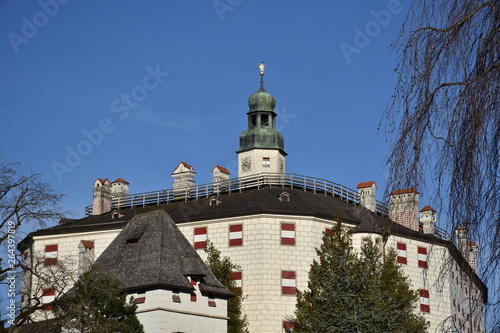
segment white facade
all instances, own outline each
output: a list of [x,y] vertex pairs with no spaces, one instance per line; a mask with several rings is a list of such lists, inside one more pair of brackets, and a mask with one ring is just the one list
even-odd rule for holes
[[[295,310],[295,292],[287,294],[288,289],[283,287],[295,287],[301,290],[306,290],[310,265],[316,256],[315,249],[321,245],[323,231],[334,226],[335,221],[305,216],[266,214],[253,215],[178,224],[179,228],[190,242],[210,240],[225,256],[229,256],[233,262],[241,266],[241,279],[239,283],[246,298],[244,302],[244,311],[248,316],[251,332],[281,332],[283,323]],[[386,246],[395,248],[404,260],[401,264],[406,274],[410,277],[413,288],[429,292],[427,297],[421,297],[416,311],[423,314],[430,323],[429,332],[439,331],[440,327],[461,327],[465,331],[471,324],[474,332],[485,332],[481,292],[459,265],[446,246],[423,240],[398,236],[389,236]],[[144,295],[135,295],[138,299],[145,296],[146,302],[138,307],[139,318],[149,332],[156,332],[155,327],[174,327],[155,311],[173,311],[176,323],[190,322],[189,315],[195,315],[197,324],[204,320],[196,306],[205,306],[209,299],[194,303],[189,301],[189,294],[181,294],[182,304],[189,303],[190,310],[177,311],[170,291],[149,291]],[[118,233],[118,229],[98,232],[35,237],[34,249],[41,255],[47,245],[58,244],[58,257],[70,256],[77,258],[80,240],[93,240],[97,257]],[[353,246],[361,248],[364,238],[381,239],[379,234],[353,233]],[[213,316],[224,320],[225,304],[217,304]],[[206,230],[202,238],[196,230]],[[199,254],[205,258],[205,252],[200,249]],[[402,244],[406,246],[404,250],[398,249]],[[423,248],[426,252],[425,256],[421,253]]]

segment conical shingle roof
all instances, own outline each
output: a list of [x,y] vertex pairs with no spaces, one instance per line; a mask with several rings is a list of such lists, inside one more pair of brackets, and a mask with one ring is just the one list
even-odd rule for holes
[[224,287],[215,277],[189,242],[181,232],[167,213],[161,210],[156,210],[137,215],[132,218],[96,261],[94,265],[96,269],[119,279],[125,290],[133,290],[155,288],[175,289],[189,291],[194,290],[187,276],[193,276],[198,277],[200,282],[199,288],[202,293],[226,298],[234,296],[231,292]]

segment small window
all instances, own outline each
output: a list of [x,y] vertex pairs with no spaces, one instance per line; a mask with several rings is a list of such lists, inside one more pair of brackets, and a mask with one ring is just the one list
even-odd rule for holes
[[418,247],[418,267],[427,269],[428,268],[427,253],[427,248],[422,247]]
[[194,248],[197,249],[203,249],[206,247],[207,235],[207,227],[195,227],[194,230]]
[[229,228],[229,246],[239,246],[243,245],[243,239],[242,235],[243,231],[243,226],[242,224],[238,224],[236,225],[230,225]]
[[48,311],[53,310],[53,305],[51,304],[55,299],[55,289],[53,288],[45,288],[47,289],[43,289],[42,298],[42,310],[44,311]]
[[365,251],[366,251],[367,248],[369,243],[369,238],[363,238],[362,241],[362,250]]
[[214,307],[218,306],[216,304],[215,298],[213,297],[209,297],[208,300],[208,306],[210,307]]
[[194,289],[191,294],[190,298],[191,302],[196,302],[197,300],[197,291],[198,279],[195,277],[191,277],[191,284],[193,285]]
[[430,291],[421,289],[420,292],[420,311],[423,312],[430,313],[429,294],[429,292]]
[[215,206],[222,202],[222,200],[220,200],[220,199],[216,197],[213,197],[209,199],[209,206]]
[[251,128],[255,127],[257,122],[256,119],[256,115],[253,115],[250,117],[251,121]]
[[269,168],[270,166],[270,158],[268,157],[263,157],[263,167],[265,168]]
[[295,296],[296,292],[296,273],[293,271],[282,271],[282,295],[291,295]]
[[407,264],[407,257],[406,244],[402,243],[397,243],[397,262],[401,264]]
[[262,115],[261,116],[261,124],[263,127],[268,126],[269,126],[269,115],[264,114]]
[[278,197],[279,200],[283,202],[289,202],[290,200],[291,195],[287,192],[282,192]]
[[44,265],[47,266],[57,265],[58,255],[58,246],[57,244],[54,244],[50,245],[46,245],[45,247],[44,260]]
[[235,281],[236,288],[240,295],[242,292],[242,271],[231,272],[231,278],[234,282]]
[[291,223],[281,223],[281,245],[295,245],[295,224]]

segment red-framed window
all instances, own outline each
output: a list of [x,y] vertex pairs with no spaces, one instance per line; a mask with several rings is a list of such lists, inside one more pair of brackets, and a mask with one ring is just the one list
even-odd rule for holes
[[243,225],[241,224],[237,224],[233,225],[229,225],[229,246],[239,246],[243,245]]
[[429,291],[427,290],[421,289],[420,292],[420,311],[423,312],[430,313],[429,295]]
[[286,329],[291,329],[291,330],[295,329],[294,325],[291,322],[287,321],[283,321],[282,325],[283,329],[283,332],[286,332],[285,328]]
[[236,287],[239,293],[241,294],[242,292],[242,271],[236,271],[231,273],[231,278],[234,282],[235,280]]
[[295,296],[296,294],[296,272],[294,271],[283,271],[281,272],[282,288],[282,295],[291,295]]
[[295,245],[295,224],[291,223],[281,223],[281,245]]
[[397,262],[401,264],[407,264],[407,248],[405,243],[397,243]]
[[55,300],[55,289],[53,288],[45,288],[47,289],[43,289],[42,298],[42,310],[44,311],[48,311],[53,310],[53,305],[49,304]]
[[203,249],[206,247],[207,237],[207,227],[194,227],[194,248],[197,249]]
[[194,289],[191,294],[190,298],[191,302],[196,302],[197,300],[197,291],[198,279],[195,277],[191,277],[191,281],[190,281],[194,288]]
[[422,247],[418,247],[418,267],[424,268],[426,269],[428,268],[427,253],[427,248]]
[[44,259],[44,265],[46,266],[57,265],[58,251],[58,245],[56,244],[50,244],[52,245],[47,245],[45,246]]

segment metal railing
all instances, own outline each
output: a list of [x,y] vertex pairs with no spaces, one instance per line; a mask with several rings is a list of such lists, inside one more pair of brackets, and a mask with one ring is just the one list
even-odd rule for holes
[[[255,189],[259,190],[264,188],[275,187],[286,189],[296,189],[311,192],[320,195],[333,196],[354,205],[360,205],[360,200],[358,192],[342,185],[327,180],[290,173],[262,173],[254,175],[226,180],[214,183],[193,186],[192,188],[163,190],[133,194],[123,197],[113,197],[111,204],[113,209],[141,207],[164,204],[181,201],[199,200],[213,196],[228,195],[235,193],[239,193],[251,189]],[[376,200],[376,212],[387,216],[389,212],[387,204]],[[86,216],[92,215],[92,204],[84,208]]]

